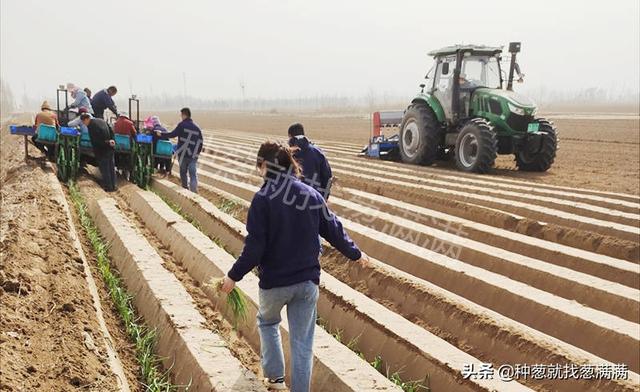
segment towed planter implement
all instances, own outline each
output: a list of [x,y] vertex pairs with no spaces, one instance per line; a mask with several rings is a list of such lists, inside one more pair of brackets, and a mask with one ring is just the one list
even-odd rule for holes
[[[87,129],[83,125],[79,128],[69,127],[69,122],[79,116],[79,112],[68,107],[68,91],[61,85],[57,90],[57,113],[60,126],[41,124],[36,128],[30,125],[10,125],[10,134],[23,136],[25,140],[25,160],[28,159],[27,137],[35,135],[36,139],[34,144],[41,145],[46,152],[49,160],[56,163],[56,174],[59,180],[63,182],[76,179],[81,166],[88,164],[97,166],[93,146]],[[145,189],[148,185],[153,171],[153,139],[151,135],[138,134],[135,138],[127,135],[114,134],[116,167],[126,179],[130,180]],[[139,101],[134,94],[129,100],[130,111],[135,101],[137,111],[135,125],[138,132],[140,131],[139,108]],[[166,145],[157,156],[165,157]]]

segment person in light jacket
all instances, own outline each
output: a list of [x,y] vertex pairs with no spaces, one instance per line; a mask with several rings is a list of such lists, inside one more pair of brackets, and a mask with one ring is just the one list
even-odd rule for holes
[[69,106],[69,108],[86,108],[88,113],[93,114],[94,112],[91,102],[87,95],[85,91],[72,83],[67,83],[67,90],[70,92],[71,96],[74,100]]

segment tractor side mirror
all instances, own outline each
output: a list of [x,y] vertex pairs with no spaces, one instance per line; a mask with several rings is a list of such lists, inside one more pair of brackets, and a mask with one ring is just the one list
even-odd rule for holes
[[446,62],[442,64],[442,75],[447,75],[449,72],[449,64],[450,63]]

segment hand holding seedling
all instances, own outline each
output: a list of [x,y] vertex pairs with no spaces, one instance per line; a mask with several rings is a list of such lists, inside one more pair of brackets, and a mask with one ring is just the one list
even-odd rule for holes
[[370,260],[369,256],[366,253],[362,252],[361,253],[361,257],[357,261],[361,266],[362,267],[369,267],[371,263]]
[[227,276],[225,276],[221,287],[220,290],[226,294],[228,294],[232,291],[235,286],[235,281],[234,281]]

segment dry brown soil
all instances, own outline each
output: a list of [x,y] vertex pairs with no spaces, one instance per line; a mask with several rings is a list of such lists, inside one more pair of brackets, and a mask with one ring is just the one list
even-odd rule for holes
[[[24,164],[22,138],[10,136],[3,126],[0,142],[2,168],[0,172],[1,194],[0,277],[0,391],[105,391],[118,390],[116,379],[109,365],[91,295],[88,289],[83,263],[69,236],[70,230],[63,208],[53,197],[53,190],[47,177],[40,152],[31,145],[29,154],[38,158]],[[120,328],[118,318],[107,301],[102,301],[105,320],[116,345],[124,348],[118,351],[133,391],[141,390],[135,380],[138,371],[126,338]],[[93,275],[104,300],[105,290],[95,270]],[[90,263],[94,263],[92,253],[86,253]]]
[[[571,119],[558,115],[559,119],[554,121],[560,133],[560,147],[554,166],[547,173],[530,173],[516,171],[512,155],[499,156],[494,173],[489,175],[518,178],[550,184],[574,187],[581,187],[605,191],[640,194],[640,122],[637,117],[629,116],[623,119],[591,119],[585,118]],[[364,146],[367,142],[370,132],[370,120],[368,115],[274,114],[261,113],[201,112],[194,111],[194,120],[204,129],[223,129],[282,135],[285,139],[288,126],[295,122],[303,123],[311,139],[345,142]],[[162,120],[171,125],[176,124],[176,113],[159,113]],[[441,162],[436,165],[455,171],[455,165],[450,162]]]

